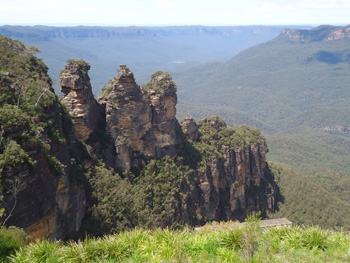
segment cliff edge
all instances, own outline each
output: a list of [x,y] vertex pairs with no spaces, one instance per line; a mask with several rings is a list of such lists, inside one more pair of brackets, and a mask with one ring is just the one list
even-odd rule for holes
[[61,90],[65,95],[60,102],[54,92],[45,65],[33,55],[35,49],[26,47],[17,41],[1,37],[2,59],[8,61],[2,67],[0,73],[0,122],[1,126],[0,151],[1,184],[0,199],[4,200],[4,213],[0,211],[0,218],[4,224],[22,227],[34,238],[62,239],[79,231],[82,225],[99,228],[102,233],[88,232],[92,234],[102,234],[136,226],[157,227],[178,227],[186,224],[192,226],[215,220],[243,220],[250,213],[261,211],[263,216],[275,209],[275,197],[278,189],[272,178],[266,176],[268,168],[265,157],[268,150],[265,139],[258,130],[247,126],[230,127],[219,117],[205,118],[197,122],[188,115],[181,123],[176,119],[177,87],[169,73],[160,71],[154,73],[147,84],[140,86],[136,83],[133,74],[126,65],[120,65],[117,76],[102,89],[98,103],[94,98],[88,74],[89,64],[82,60],[70,60],[60,75]]

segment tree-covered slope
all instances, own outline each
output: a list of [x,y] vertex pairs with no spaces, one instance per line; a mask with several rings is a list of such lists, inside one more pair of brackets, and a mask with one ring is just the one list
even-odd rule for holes
[[227,106],[246,113],[264,122],[282,121],[299,115],[307,110],[323,107],[347,107],[350,94],[348,84],[350,80],[350,54],[349,47],[350,39],[310,41],[292,40],[281,33],[279,37],[260,45],[247,49],[228,61],[221,63],[215,63],[193,68],[173,76],[179,85],[179,99],[208,106]]
[[[230,124],[249,124],[260,128],[266,134],[269,147],[268,159],[286,164],[304,175],[305,181],[310,181],[327,190],[332,198],[349,201],[348,183],[350,176],[349,119],[350,75],[349,26],[343,27],[322,26],[311,30],[283,30],[277,38],[263,44],[247,49],[226,62],[203,65],[173,75],[179,86],[180,109],[177,113],[181,116],[186,111],[197,117],[213,112],[220,116],[224,116]],[[324,197],[327,206],[331,203],[336,207],[342,207],[343,205]],[[295,192],[294,179],[284,181]],[[304,197],[309,202],[317,202],[317,198],[310,195]],[[290,208],[287,202],[285,212]],[[313,223],[319,222],[315,217]]]
[[[247,49],[227,62],[210,64],[199,67],[192,68],[188,73],[182,72],[175,77],[180,86],[179,95],[181,99],[209,104],[228,106],[251,113],[255,116],[267,121],[278,120],[291,116],[298,111],[313,108],[317,106],[335,106],[345,105],[350,92],[346,88],[350,77],[348,73],[350,58],[350,53],[348,49],[349,39],[326,41],[297,41],[286,38],[282,33],[280,36],[266,43]],[[269,112],[265,109],[268,104]],[[265,114],[257,112],[263,110]]]
[[44,63],[34,55],[38,50],[33,47],[28,47],[17,41],[0,35],[0,196],[0,220],[2,226],[15,226],[23,228],[31,235],[33,239],[46,237],[57,238],[64,238],[68,233],[73,232],[80,227],[84,212],[85,193],[81,185],[81,171],[84,149],[71,132],[72,123],[68,114],[53,91],[52,82],[47,73],[48,69]]
[[295,224],[316,225],[322,226],[324,228],[335,228],[344,227],[348,229],[350,225],[350,220],[349,216],[350,210],[350,204],[349,200],[345,201],[340,199],[332,192],[326,190],[319,185],[309,181],[306,177],[301,174],[296,172],[284,165],[273,163],[269,166],[281,191],[282,196],[281,197],[278,211],[270,216],[273,218],[286,217]]

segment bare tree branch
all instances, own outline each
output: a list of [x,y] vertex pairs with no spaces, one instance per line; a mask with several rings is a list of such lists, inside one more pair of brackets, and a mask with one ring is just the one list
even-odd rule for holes
[[40,95],[37,100],[35,104],[35,106],[36,108],[41,98],[49,88],[48,86],[46,89],[45,87],[45,89]]
[[10,212],[3,222],[2,225],[3,226],[5,225],[8,220],[9,220],[13,213],[17,205],[18,195],[25,187],[25,182],[18,178],[16,178],[13,183],[12,192],[12,193],[14,196],[14,203]]

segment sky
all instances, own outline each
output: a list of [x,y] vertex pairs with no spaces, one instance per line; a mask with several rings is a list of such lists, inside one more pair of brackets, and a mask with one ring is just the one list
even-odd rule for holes
[[156,26],[161,25],[319,25],[323,24],[338,25],[350,25],[350,0],[58,0],[0,0],[0,25],[55,25],[59,26],[68,25],[102,25],[125,26],[135,25],[139,26],[150,25]]

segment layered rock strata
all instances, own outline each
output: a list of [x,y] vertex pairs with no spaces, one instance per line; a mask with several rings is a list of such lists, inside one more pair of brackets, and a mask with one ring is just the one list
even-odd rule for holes
[[[106,118],[106,129],[112,138],[117,160],[117,167],[123,169],[130,169],[134,167],[142,167],[146,160],[153,158],[160,158],[166,155],[177,157],[185,144],[185,137],[195,142],[202,143],[200,127],[211,126],[218,133],[222,130],[227,128],[225,121],[219,118],[205,118],[197,124],[193,118],[189,116],[185,118],[180,126],[176,118],[176,105],[177,101],[176,86],[169,73],[157,72],[152,75],[150,82],[140,88],[136,83],[133,74],[125,65],[121,65],[117,77],[110,81],[109,85],[103,89],[99,99],[100,103],[105,106]],[[257,141],[253,143],[248,143],[243,147],[234,147],[228,143],[215,151],[221,152],[221,156],[202,156],[206,161],[206,165],[196,164],[192,198],[197,208],[197,213],[203,221],[234,219],[243,220],[248,213],[259,210],[265,212],[274,210],[274,197],[275,185],[273,181],[263,180],[266,163],[265,156],[267,149],[265,139],[256,135]],[[242,131],[247,128],[241,127]]]

